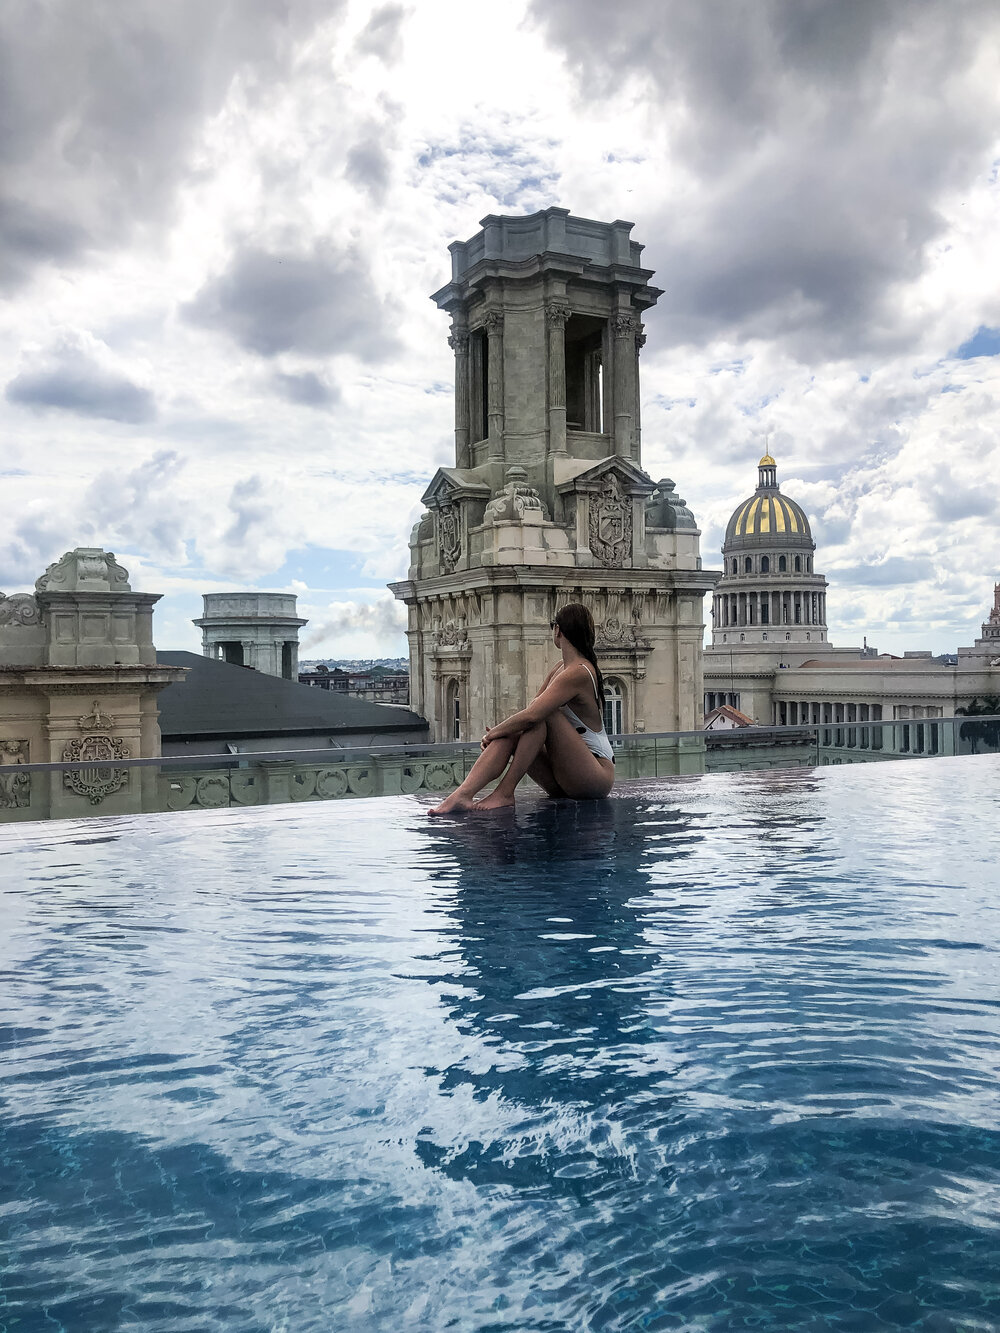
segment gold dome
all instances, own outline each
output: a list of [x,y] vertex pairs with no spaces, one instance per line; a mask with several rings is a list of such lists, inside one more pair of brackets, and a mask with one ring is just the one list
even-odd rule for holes
[[776,460],[771,456],[769,452],[766,452],[760,459],[758,466],[776,466]]

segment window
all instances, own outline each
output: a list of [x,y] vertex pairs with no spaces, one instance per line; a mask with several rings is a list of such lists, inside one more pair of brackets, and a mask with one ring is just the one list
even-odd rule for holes
[[603,371],[602,358],[604,331],[604,321],[589,315],[573,314],[567,322],[565,332],[565,361],[567,429],[598,433],[604,431],[603,414]]
[[616,680],[604,679],[605,695],[603,714],[605,729],[609,735],[623,734],[624,730],[624,697],[623,688],[620,682]]
[[768,638],[768,634],[765,630],[762,634],[762,641],[766,642]]
[[787,572],[787,561],[785,556],[781,555],[779,558],[779,565],[778,563],[779,572]]
[[449,683],[447,693],[447,716],[449,720],[452,737],[456,741],[462,739],[461,730],[462,717],[461,710],[461,694],[459,681],[453,679]]
[[761,557],[761,573],[769,573],[770,569],[770,562],[768,556],[765,555]]
[[744,569],[745,573],[752,573],[752,560],[750,557],[746,557],[744,563]]
[[488,372],[488,339],[485,329],[477,329],[472,332],[470,339],[471,385],[470,419],[473,436],[479,439],[486,439],[488,435],[488,403],[489,395]]
[[792,638],[790,632],[786,632],[786,641],[788,641]]
[[802,567],[801,562],[801,557],[797,555],[794,559],[794,564],[795,572],[801,572]]
[[806,557],[806,566],[807,572],[812,572],[812,561],[811,557]]
[[738,571],[738,563],[736,559],[732,559],[732,573],[735,575]]

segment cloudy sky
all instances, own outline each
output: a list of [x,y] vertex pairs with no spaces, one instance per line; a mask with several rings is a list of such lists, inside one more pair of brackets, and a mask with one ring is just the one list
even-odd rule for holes
[[197,648],[198,593],[237,587],[297,590],[309,657],[403,653],[402,618],[383,585],[406,572],[406,540],[426,481],[451,458],[452,370],[445,319],[427,297],[448,278],[448,242],[473,235],[485,213],[561,205],[587,217],[630,219],[665,295],[646,321],[642,463],[654,478],[670,474],[699,518],[706,564],[715,566],[726,518],[756,483],[756,462],[769,435],[784,490],[812,514],[835,642],[945,650],[974,639],[1000,573],[1000,181],[1000,12],[994,0],[527,0],[414,0],[380,5],[343,0],[7,0],[0,10],[0,460],[7,515],[0,538],[0,589],[21,590],[71,545],[114,549],[141,589],[164,592],[155,630],[159,646]]

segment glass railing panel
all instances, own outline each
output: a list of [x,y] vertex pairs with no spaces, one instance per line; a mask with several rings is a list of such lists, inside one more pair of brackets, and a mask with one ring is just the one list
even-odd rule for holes
[[[0,763],[0,823],[56,818],[247,807],[287,803],[342,801],[392,795],[440,796],[462,781],[480,753],[479,744],[456,742],[445,744],[406,744],[373,748],[298,750],[67,764]],[[1000,753],[1000,717],[986,715],[837,724],[741,728],[730,731],[631,734],[612,737],[619,780],[665,778],[688,774],[930,759],[955,755],[994,755]]]

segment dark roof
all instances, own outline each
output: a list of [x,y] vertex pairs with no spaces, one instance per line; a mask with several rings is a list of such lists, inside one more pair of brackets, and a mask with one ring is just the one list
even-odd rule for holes
[[158,660],[161,665],[190,668],[185,681],[167,686],[158,696],[161,735],[165,738],[223,738],[241,735],[277,736],[285,734],[426,731],[427,722],[409,709],[371,703],[184,651],[157,651]]

